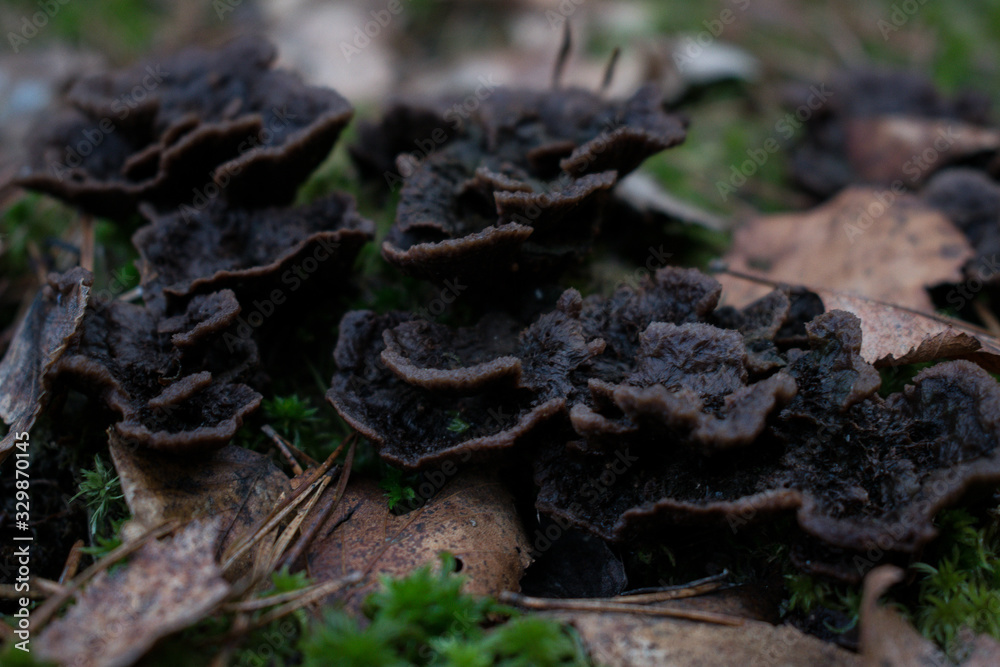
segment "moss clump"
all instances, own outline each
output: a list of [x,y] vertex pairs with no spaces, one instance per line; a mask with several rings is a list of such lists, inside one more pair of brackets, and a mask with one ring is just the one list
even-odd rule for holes
[[524,616],[487,598],[480,598],[462,593],[463,578],[454,575],[455,559],[445,554],[438,572],[426,565],[400,580],[383,579],[383,589],[366,600],[365,613],[370,622],[365,628],[341,611],[330,611],[321,623],[315,624],[301,642],[303,665],[327,665],[332,656],[337,656],[338,664],[348,666],[445,665],[457,667],[536,665],[590,665],[580,645],[562,626],[550,620]]

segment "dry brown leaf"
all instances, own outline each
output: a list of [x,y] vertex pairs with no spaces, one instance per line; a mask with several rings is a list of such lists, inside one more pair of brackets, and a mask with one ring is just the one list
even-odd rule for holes
[[20,325],[0,365],[0,416],[10,429],[0,442],[0,464],[13,449],[16,435],[30,430],[45,403],[49,389],[47,373],[66,348],[68,342],[82,322],[92,283],[92,275],[79,267],[61,276],[53,274],[37,296]]
[[[975,255],[966,238],[947,218],[910,195],[897,195],[890,191],[853,187],[845,190],[830,201],[810,211],[758,217],[737,229],[731,249],[724,258],[732,270],[774,281],[823,287],[930,312],[934,309],[925,287],[950,282],[957,283],[963,280],[962,266]],[[732,285],[723,279],[728,303],[737,307],[766,294],[767,288]]]
[[928,664],[950,664],[934,644],[924,638],[893,609],[879,605],[878,600],[889,588],[903,580],[904,570],[891,565],[884,565],[874,569],[865,577],[863,597],[860,612],[860,647],[865,665],[876,667],[898,667]]
[[[863,597],[860,612],[860,650],[866,666],[875,667],[909,667],[913,665],[949,665],[954,664],[935,644],[926,639],[895,610],[888,606],[879,605],[878,600],[894,585],[902,581],[905,574],[903,570],[893,565],[884,565],[874,569],[865,577]],[[975,636],[969,631],[965,639],[960,632],[959,639],[965,642],[964,650],[959,648],[958,653],[965,656],[959,664],[965,667],[985,667],[1000,664],[1000,643],[986,635]]]
[[253,529],[272,509],[281,495],[291,490],[288,478],[264,455],[231,445],[199,458],[185,458],[174,455],[163,455],[131,445],[110,431],[109,448],[120,478],[124,496],[133,516],[123,533],[126,539],[170,519],[186,520],[203,516],[219,518],[221,535],[220,552]]
[[977,363],[990,372],[1000,372],[1000,341],[982,329],[955,319],[923,313],[862,298],[826,290],[816,290],[827,310],[837,309],[852,312],[861,319],[863,336],[861,353],[863,358],[877,367],[901,365],[943,359],[967,359]]
[[931,174],[945,165],[985,152],[994,152],[1000,149],[1000,132],[952,120],[934,119],[891,115],[883,116],[852,118],[848,120],[846,145],[848,158],[858,177],[863,181],[890,184],[894,182],[911,187],[920,184]]
[[390,512],[384,492],[375,482],[368,480],[351,481],[335,513],[326,525],[336,527],[332,532],[322,533],[307,553],[308,573],[317,581],[335,580],[357,570],[371,575],[364,586],[354,590],[345,605],[355,611],[365,596],[377,586],[376,575],[402,576],[423,565],[436,563],[440,552],[451,552],[461,565],[460,572],[466,579],[464,591],[481,595],[495,595],[502,591],[518,591],[521,575],[530,563],[529,542],[518,517],[511,496],[499,482],[483,475],[461,474],[445,485],[429,503],[405,515],[397,516]]
[[37,646],[39,657],[76,667],[113,667],[133,664],[161,638],[193,624],[211,612],[228,594],[230,589],[214,556],[220,528],[220,519],[190,523],[171,538],[148,543],[135,553],[125,568],[99,573],[63,617],[52,622],[39,634]]
[[617,613],[555,613],[552,617],[572,624],[577,630],[595,662],[613,667],[689,667],[693,665],[748,665],[828,667],[851,667],[862,664],[856,655],[785,625],[777,626],[749,619],[737,627]]
[[[853,313],[861,320],[862,334],[861,356],[877,368],[946,359],[965,359],[975,362],[990,372],[1000,372],[1000,341],[985,330],[956,319],[921,312],[831,290],[806,286],[821,298],[826,311],[843,310]],[[724,302],[730,303],[728,296],[730,290],[743,294],[755,289],[771,290],[776,286],[768,281],[750,280],[731,275],[724,275],[719,278],[724,286]]]

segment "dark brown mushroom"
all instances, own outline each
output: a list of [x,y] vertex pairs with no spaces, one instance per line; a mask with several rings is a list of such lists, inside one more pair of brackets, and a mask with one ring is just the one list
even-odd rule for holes
[[[515,337],[519,325],[504,316],[485,317],[476,327],[454,330],[421,320],[408,321],[405,313],[379,316],[363,311],[345,315],[335,357],[338,367],[328,398],[347,421],[375,442],[385,460],[415,469],[432,461],[511,447],[534,427],[554,416],[571,422],[586,443],[579,448],[601,450],[606,442],[628,435],[647,439],[653,436],[645,418],[650,405],[633,392],[656,386],[676,391],[682,375],[690,385],[683,405],[658,411],[662,427],[708,448],[744,444],[758,435],[768,414],[794,394],[794,383],[786,375],[770,378],[748,390],[742,335],[696,321],[711,314],[719,295],[719,284],[694,270],[666,269],[636,290],[624,288],[607,300],[596,296],[583,300],[575,290],[565,291],[553,311],[542,315]],[[716,353],[706,347],[703,334],[725,338],[729,344]],[[713,389],[704,385],[705,371],[714,364],[718,366]],[[671,352],[656,348],[674,345]]]
[[61,382],[69,382],[101,398],[108,407],[121,416],[114,428],[126,439],[152,449],[177,453],[195,453],[225,446],[242,424],[242,419],[257,408],[262,396],[242,381],[257,365],[257,348],[252,340],[233,332],[240,307],[231,290],[194,297],[184,311],[164,318],[151,309],[119,301],[94,301],[88,306],[79,334],[49,372]]
[[[934,536],[934,514],[974,487],[1000,481],[1000,455],[996,454],[1000,427],[1000,387],[985,371],[969,362],[946,362],[921,372],[906,390],[883,401],[876,393],[879,375],[860,358],[860,326],[855,316],[835,310],[815,319],[809,326],[811,350],[790,352],[787,373],[799,390],[762,437],[743,448],[706,458],[702,452],[639,446],[635,439],[626,439],[600,456],[582,455],[569,448],[551,445],[536,464],[539,509],[613,540],[649,537],[673,523],[718,523],[738,526],[782,511],[794,511],[803,530],[829,547],[858,552],[870,551],[915,553]],[[953,439],[956,431],[964,434],[960,442]]]
[[[438,281],[459,279],[484,286],[516,277],[555,274],[587,254],[599,228],[601,216],[612,187],[647,157],[684,140],[685,123],[664,111],[655,88],[645,87],[624,102],[609,102],[591,92],[578,89],[543,91],[496,89],[453,137],[449,135],[404,177],[396,221],[382,247],[386,259],[412,276]],[[413,118],[430,123],[426,114],[395,111],[393,118]],[[410,171],[411,162],[400,163],[400,173]],[[413,132],[391,129],[410,138]]]
[[326,285],[349,271],[362,245],[374,238],[374,224],[357,213],[353,197],[343,194],[333,194],[310,204],[297,207],[252,209],[232,208],[222,201],[214,201],[202,210],[185,209],[161,216],[148,211],[151,223],[136,232],[132,241],[140,252],[142,283],[147,303],[158,301],[161,293],[170,301],[182,301],[194,294],[202,294],[224,289],[232,289],[241,300],[260,297],[282,303],[307,284]]
[[[375,445],[384,461],[413,470],[456,460],[484,459],[514,446],[537,427],[563,411],[565,399],[539,400],[532,392],[514,387],[502,379],[516,374],[516,368],[491,339],[490,332],[483,328],[455,333],[457,351],[469,365],[459,370],[453,359],[419,353],[413,358],[402,357],[403,341],[417,332],[434,337],[444,332],[412,322],[408,313],[377,315],[369,311],[351,311],[340,322],[340,336],[334,354],[338,369],[327,397],[342,417]],[[511,329],[501,320],[492,321],[498,335],[508,337]],[[441,348],[447,346],[451,331],[447,338],[437,339]],[[477,339],[483,348],[475,349]]]
[[18,180],[21,185],[56,196],[92,214],[121,219],[132,215],[140,202],[146,201],[161,209],[172,209],[186,203],[197,207],[220,196],[238,206],[288,204],[302,182],[325,158],[354,111],[346,101],[333,90],[307,86],[293,73],[272,69],[276,57],[275,48],[264,39],[247,37],[233,41],[215,52],[193,47],[159,61],[144,62],[122,71],[77,80],[67,95],[66,108],[40,128],[30,165]]

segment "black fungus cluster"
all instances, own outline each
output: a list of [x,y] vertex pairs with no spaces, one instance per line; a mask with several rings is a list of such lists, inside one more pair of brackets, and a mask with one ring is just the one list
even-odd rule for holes
[[[362,125],[360,142],[351,151],[362,173],[402,186],[395,222],[381,248],[384,258],[408,275],[433,281],[460,280],[476,284],[509,285],[515,280],[553,276],[586,256],[601,225],[612,188],[650,156],[684,141],[687,122],[664,111],[658,89],[649,85],[622,101],[609,101],[589,91],[574,88],[543,91],[501,88],[491,89],[474,111],[464,118],[440,109],[441,105],[395,105],[377,125]],[[434,144],[415,161],[412,154],[422,141]]]
[[[120,418],[114,427],[126,439],[155,450],[196,453],[225,445],[262,398],[252,384],[261,377],[256,335],[266,316],[285,323],[286,303],[303,303],[302,294],[339,294],[361,246],[374,237],[374,224],[358,215],[353,197],[339,192],[305,205],[290,205],[300,186],[326,157],[354,111],[336,91],[305,85],[296,75],[273,67],[277,52],[266,40],[243,37],[213,52],[193,47],[175,55],[77,81],[67,93],[65,106],[41,128],[30,165],[19,184],[56,196],[88,213],[127,222],[139,210],[148,221],[132,238],[139,252],[143,305],[86,296],[81,305],[82,319],[71,327],[52,327],[63,342],[41,370],[30,358],[5,360],[5,371],[26,373],[48,391],[76,385],[102,400]],[[39,317],[63,313],[46,302],[37,304]],[[46,331],[23,330],[20,335],[28,345]],[[267,303],[267,313],[246,311],[260,303]],[[312,290],[299,290],[307,279]]]
[[974,485],[999,481],[1000,387],[985,371],[966,361],[947,362],[922,371],[902,393],[879,397],[880,374],[860,357],[861,329],[856,316],[840,311],[824,312],[816,296],[804,291],[776,291],[744,309],[717,308],[721,288],[713,279],[693,270],[667,268],[636,288],[623,287],[607,298],[565,291],[554,310],[523,326],[505,316],[489,315],[473,327],[454,329],[399,313],[381,315],[359,310],[345,315],[335,354],[338,369],[328,396],[341,415],[376,445],[383,459],[405,468],[424,469],[451,460],[485,460],[513,452],[534,462],[538,509],[610,540],[640,539],[677,524],[745,523],[781,512],[793,512],[803,530],[829,547],[862,551],[873,547],[912,554],[933,537],[934,513]]

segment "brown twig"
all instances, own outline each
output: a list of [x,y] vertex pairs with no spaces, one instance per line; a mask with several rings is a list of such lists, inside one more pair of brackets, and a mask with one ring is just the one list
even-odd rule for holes
[[67,558],[66,562],[58,580],[58,584],[64,584],[68,581],[72,580],[77,574],[82,555],[82,549],[84,545],[84,541],[79,538],[73,545]]
[[32,600],[45,598],[48,594],[43,590],[36,586],[37,580],[32,578],[32,585],[28,591],[19,591],[15,584],[0,584],[0,599],[10,599],[15,600],[19,598],[25,597]]
[[330,500],[326,502],[315,518],[303,532],[300,538],[279,563],[278,567],[284,566],[293,567],[309,545],[313,541],[321,526],[325,524],[326,520],[330,514],[338,505],[344,493],[351,473],[357,443],[352,443],[348,451],[338,483]]
[[616,46],[613,51],[605,69],[600,90],[602,93],[607,91],[611,85],[617,64],[619,60],[621,52],[621,47]]
[[740,617],[712,612],[688,609],[676,609],[668,607],[623,603],[604,599],[554,599],[530,597],[508,591],[500,593],[499,600],[506,603],[527,609],[553,611],[571,611],[617,613],[628,613],[641,615],[660,616],[732,626],[741,626],[745,620]]
[[90,272],[94,272],[95,252],[95,231],[94,220],[92,216],[84,213],[80,217],[81,228],[80,261],[80,266]]
[[557,89],[560,87],[563,74],[568,58],[572,43],[572,36],[569,22],[567,19],[563,25],[562,43],[554,66],[552,78],[552,88]]
[[229,548],[228,554],[223,557],[223,571],[229,570],[236,561],[240,557],[278,526],[296,506],[304,500],[303,494],[308,490],[312,490],[317,481],[331,468],[344,447],[356,439],[356,433],[351,433],[338,447],[319,467],[312,471],[309,475],[286,499],[282,501],[265,517],[261,521],[258,528],[251,532],[249,537]]
[[298,510],[295,517],[282,532],[272,549],[269,561],[269,570],[276,570],[278,565],[299,528],[323,494],[333,478],[332,474],[336,469],[335,467],[321,479],[308,499]]
[[693,581],[680,585],[663,587],[645,588],[628,591],[611,599],[618,601],[640,604],[686,598],[695,597],[717,590],[725,584],[725,580],[730,576],[727,570],[721,573]]
[[273,429],[270,425],[266,424],[261,427],[261,431],[272,440],[292,467],[293,473],[297,476],[303,474],[303,470],[292,452],[290,443]]
[[1000,337],[1000,322],[987,305],[980,300],[973,300],[973,307],[977,314],[983,322],[990,334],[996,337]]

